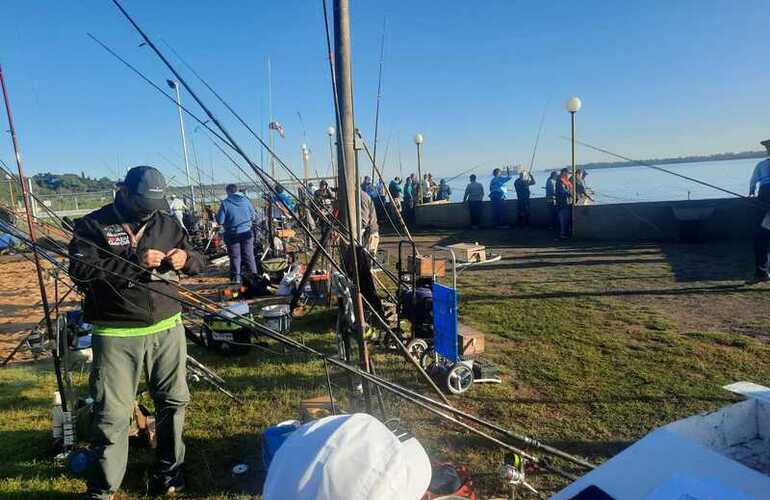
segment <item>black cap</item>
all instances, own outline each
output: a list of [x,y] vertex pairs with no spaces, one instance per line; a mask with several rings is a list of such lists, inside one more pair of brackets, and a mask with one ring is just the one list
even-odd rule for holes
[[130,169],[127,173],[123,184],[128,194],[136,199],[136,202],[140,204],[144,208],[151,210],[166,210],[168,207],[165,197],[166,184],[163,175],[155,168],[148,166],[138,166]]

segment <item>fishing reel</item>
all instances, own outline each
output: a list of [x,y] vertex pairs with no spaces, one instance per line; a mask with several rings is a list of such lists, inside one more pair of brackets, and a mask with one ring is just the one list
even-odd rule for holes
[[526,482],[526,475],[528,471],[528,463],[518,454],[512,453],[507,455],[498,470],[499,476],[511,489],[512,499],[515,494],[516,490],[521,486],[538,495],[538,493],[536,489]]

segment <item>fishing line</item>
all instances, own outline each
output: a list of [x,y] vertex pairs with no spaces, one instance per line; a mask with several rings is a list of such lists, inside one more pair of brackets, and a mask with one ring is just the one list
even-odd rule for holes
[[[394,201],[391,193],[389,187],[385,185],[385,181],[380,170],[376,165],[374,156],[370,152],[365,140],[358,129],[356,132],[371,163],[373,172],[375,172],[385,188],[386,195],[392,205],[395,209],[398,218],[401,223],[406,234],[410,242],[414,243],[414,241],[405,222],[402,217]],[[392,219],[386,205],[383,211],[384,211],[391,225],[398,235],[399,239],[403,240],[404,239]]]
[[375,118],[374,137],[372,158],[373,168],[372,173],[372,177],[374,177],[374,170],[376,162],[378,141],[379,123],[380,112],[382,92],[382,82],[384,58],[385,39],[386,27],[386,17],[383,17],[383,24],[381,40],[378,82],[376,102]]
[[[274,185],[279,183],[273,177],[254,163],[232,140],[230,136],[191,90],[187,84],[160,53],[155,46],[151,46],[196,101],[204,110],[211,119],[229,139],[224,138],[208,125],[208,121],[204,121],[184,106],[181,106],[182,110],[195,121],[205,128],[224,144],[244,158],[258,176],[268,192],[272,193],[274,197],[279,200]],[[165,96],[176,106],[176,100],[105,44],[89,33],[88,35],[110,54],[130,69],[143,80]],[[334,227],[341,235],[346,236],[360,245],[360,241],[352,235],[333,218],[328,220],[320,208],[316,206],[316,211],[326,223]],[[267,148],[282,167],[302,185],[303,184],[284,163],[244,121],[241,123]],[[318,242],[293,211],[280,200],[280,202],[308,235],[313,242],[318,246]],[[369,253],[364,252],[369,256],[370,260],[383,270],[395,282],[396,278]],[[122,8],[120,9],[123,13],[146,40],[148,40],[144,34]],[[285,192],[297,201],[303,203],[297,196],[287,190]],[[227,155],[230,160],[244,173],[243,168],[233,159]],[[333,264],[333,261],[325,248],[321,251]],[[213,92],[215,91],[204,81],[205,85]],[[265,177],[271,180],[273,185],[264,180]],[[310,203],[315,204],[314,200],[309,197]],[[336,270],[341,271],[339,267],[335,265]],[[242,120],[238,114],[237,119]],[[230,106],[223,101],[225,105]]]
[[[749,197],[704,181],[646,162],[633,159],[587,143],[581,141],[575,140],[576,143],[592,150],[604,153],[610,156],[653,169],[708,187],[736,197],[765,209],[770,208],[769,205],[755,198]],[[571,141],[573,139],[563,136],[560,138]]]
[[450,178],[445,181],[448,183],[462,176],[467,173],[477,169],[494,161],[495,160],[488,160],[481,163],[475,165]]
[[544,107],[534,145],[528,170],[528,174],[532,175],[531,174],[534,164],[536,154],[540,140],[546,116],[547,109],[551,99],[549,96]]

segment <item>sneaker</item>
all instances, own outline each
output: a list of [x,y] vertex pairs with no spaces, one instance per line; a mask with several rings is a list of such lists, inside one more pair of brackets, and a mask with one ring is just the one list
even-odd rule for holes
[[152,478],[151,491],[154,496],[173,496],[182,491],[185,487],[185,483],[181,469],[177,468],[177,470],[166,473],[155,473]]
[[754,280],[757,281],[766,281],[770,280],[770,275],[767,270],[764,269],[760,267],[756,271],[754,276]]

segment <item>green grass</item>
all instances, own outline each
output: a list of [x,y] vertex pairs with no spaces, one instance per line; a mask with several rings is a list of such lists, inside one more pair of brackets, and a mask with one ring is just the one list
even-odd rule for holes
[[[706,329],[683,329],[676,314],[676,304],[691,304],[693,300],[710,301],[717,307],[762,298],[762,290],[667,298],[666,308],[655,298],[579,292],[644,287],[659,289],[674,286],[667,263],[656,262],[611,268],[601,265],[584,268],[495,269],[471,271],[460,276],[462,320],[487,334],[487,357],[497,363],[505,383],[498,385],[476,385],[465,396],[452,398],[453,404],[512,429],[537,437],[566,451],[601,463],[656,427],[693,413],[716,409],[737,399],[719,387],[740,379],[770,385],[770,346],[761,339],[731,331],[717,323]],[[296,416],[299,400],[326,393],[323,363],[298,354],[275,355],[258,351],[239,357],[221,357],[192,348],[191,353],[220,373],[246,404],[240,407],[204,384],[194,384],[186,428],[189,495],[214,498],[247,496],[248,486],[230,476],[232,465],[245,462],[255,467],[259,460],[259,432],[266,426]],[[47,363],[0,369],[0,496],[14,498],[69,496],[84,491],[83,479],[72,477],[48,458],[50,399],[55,383]],[[435,459],[468,462],[483,496],[506,494],[495,475],[503,450],[386,394],[387,416],[400,416]],[[310,345],[326,352],[333,351],[332,313],[322,311],[295,323],[294,331]],[[378,352],[375,357],[379,374],[430,395],[429,390],[399,356]],[[151,452],[132,449],[129,470],[124,485],[124,497],[145,497]],[[553,492],[566,483],[553,475],[535,474],[530,479],[545,492]],[[335,396],[344,398],[344,377],[334,370]],[[642,284],[621,281],[643,275],[654,277]],[[735,322],[749,329],[751,320]]]

